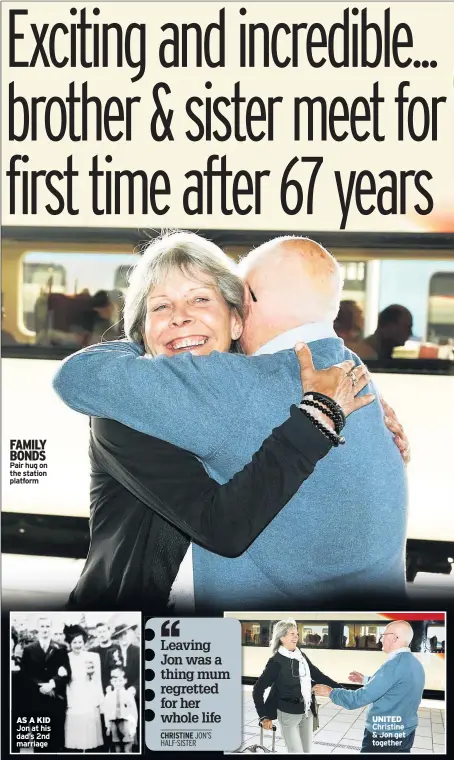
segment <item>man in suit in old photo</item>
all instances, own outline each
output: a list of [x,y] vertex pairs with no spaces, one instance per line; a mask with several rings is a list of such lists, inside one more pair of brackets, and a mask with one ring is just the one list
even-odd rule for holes
[[50,738],[45,748],[36,747],[33,751],[54,752],[62,751],[64,744],[64,729],[66,708],[67,704],[66,693],[67,684],[70,677],[70,667],[67,649],[56,642],[50,637],[53,629],[52,621],[45,616],[38,619],[38,631],[37,640],[24,648],[21,667],[23,698],[23,715],[34,718],[35,724],[43,718],[49,718],[50,722],[43,725],[50,725]]

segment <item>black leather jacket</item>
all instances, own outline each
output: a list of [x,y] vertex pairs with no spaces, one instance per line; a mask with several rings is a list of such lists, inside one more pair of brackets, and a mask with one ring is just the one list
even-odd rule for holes
[[[292,665],[295,661],[277,652],[274,656],[269,659],[264,671],[257,680],[253,688],[253,699],[260,720],[267,718],[273,720],[277,718],[277,709],[290,714],[302,714],[307,710],[302,696],[299,678],[295,678],[292,672]],[[337,683],[323,673],[314,665],[310,661],[306,653],[299,648],[308,665],[312,684],[323,684],[335,688],[340,687]],[[263,698],[265,689],[272,686],[266,702]],[[315,715],[315,696],[312,694],[311,709]]]
[[90,549],[80,580],[71,595],[68,608],[84,610],[136,610],[155,615],[165,611],[171,587],[191,540],[222,556],[239,556],[276,516],[312,472],[316,463],[331,450],[331,443],[296,407],[292,407],[290,417],[267,438],[249,464],[223,486],[209,477],[200,461],[189,452],[108,419],[92,418],[90,446],[91,476]]

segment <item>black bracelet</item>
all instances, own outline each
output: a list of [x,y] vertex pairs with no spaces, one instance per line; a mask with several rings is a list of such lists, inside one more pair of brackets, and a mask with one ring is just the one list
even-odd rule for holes
[[340,434],[344,426],[345,418],[339,406],[334,402],[332,406],[328,406],[324,401],[320,405],[311,399],[309,393],[303,397],[302,403],[319,409],[331,419],[335,426],[336,433]]
[[336,411],[341,417],[343,422],[341,427],[344,427],[346,423],[346,417],[342,409],[332,398],[327,396],[324,394],[314,391],[308,391],[303,397],[307,395],[311,396],[316,400],[320,401],[333,411]]
[[333,421],[335,428],[335,432],[339,435],[341,431],[343,426],[342,417],[337,411],[333,411],[325,405],[320,404],[305,397],[301,403],[304,405],[312,407],[317,409],[327,416]]
[[314,425],[317,428],[322,432],[335,447],[345,443],[345,439],[339,436],[335,433],[326,428],[323,424],[300,406],[299,409]]

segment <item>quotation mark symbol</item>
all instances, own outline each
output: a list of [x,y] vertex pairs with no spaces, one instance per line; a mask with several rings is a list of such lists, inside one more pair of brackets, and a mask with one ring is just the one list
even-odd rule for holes
[[170,621],[168,620],[162,624],[161,629],[161,636],[166,637],[176,637],[180,636],[180,632],[179,627],[180,621],[178,620],[172,623],[169,630],[169,625]]

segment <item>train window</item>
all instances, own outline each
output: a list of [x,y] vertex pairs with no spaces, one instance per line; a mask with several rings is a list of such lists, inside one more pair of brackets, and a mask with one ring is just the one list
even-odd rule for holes
[[380,636],[383,634],[386,626],[373,623],[349,623],[344,625],[343,629],[342,646],[344,648],[366,649],[373,650],[381,650]]
[[[344,278],[341,308],[335,324],[335,330],[349,347],[365,360],[378,360],[428,358],[454,359],[454,262],[439,260],[416,260],[410,259],[372,259],[361,261],[339,260]],[[433,345],[421,347],[424,342]],[[379,315],[383,315],[379,326]],[[400,307],[388,310],[390,306]]]
[[445,627],[438,625],[428,625],[427,629],[426,638],[426,650],[435,653],[445,653]]
[[35,318],[34,313],[36,301],[39,293],[44,292],[49,288],[53,288],[54,292],[64,292],[66,288],[66,272],[65,267],[52,261],[44,262],[36,262],[28,260],[24,256],[22,286],[23,298],[23,319],[26,329],[35,333]]
[[115,272],[114,281],[114,288],[120,289],[124,292],[128,286],[128,281],[129,273],[131,270],[131,265],[129,264],[118,266]]
[[42,346],[66,348],[75,350],[99,341],[122,337],[122,315],[123,295],[127,286],[126,275],[134,261],[132,254],[44,252],[28,252],[22,258],[21,304],[23,331],[29,342]]
[[446,343],[454,340],[454,272],[437,272],[431,278],[429,292],[428,319],[428,338],[431,342],[438,343]]
[[354,300],[362,306],[364,305],[366,294],[366,285],[367,263],[364,261],[340,261],[340,265],[344,282],[342,296],[342,300]]
[[270,622],[266,621],[262,621],[258,622],[254,621],[241,621],[242,641],[242,645],[247,646],[254,646],[265,647],[269,645],[270,641]]
[[306,623],[302,624],[298,624],[299,639],[302,646],[307,647],[314,647],[321,648],[329,646],[329,627],[328,623]]

